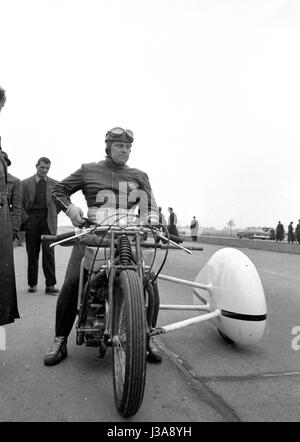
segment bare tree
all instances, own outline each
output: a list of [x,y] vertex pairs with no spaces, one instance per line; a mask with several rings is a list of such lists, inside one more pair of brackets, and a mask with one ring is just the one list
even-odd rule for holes
[[230,235],[232,235],[232,229],[235,225],[235,223],[233,219],[230,219],[227,223],[228,228],[229,226],[230,231]]

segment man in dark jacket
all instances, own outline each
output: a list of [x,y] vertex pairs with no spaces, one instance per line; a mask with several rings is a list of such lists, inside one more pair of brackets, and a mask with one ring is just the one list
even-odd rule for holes
[[[1,136],[0,139],[0,246],[1,246],[0,261],[0,326],[14,322],[15,319],[19,317],[17,302],[15,275],[13,253],[13,235],[11,223],[11,218],[8,200],[7,181],[7,164],[1,148]],[[4,105],[6,100],[5,90],[0,87],[0,112]]]
[[288,243],[292,243],[293,244],[295,239],[293,223],[292,220],[288,226],[288,236],[287,241],[288,239]]
[[181,240],[177,227],[177,216],[174,211],[172,207],[170,207],[168,208],[169,214],[168,223],[167,227],[170,235],[172,235],[171,238],[174,242],[178,243],[182,242],[182,238]]
[[[41,234],[50,234],[55,235],[57,232],[57,209],[51,197],[54,186],[57,181],[47,176],[51,163],[47,157],[41,157],[36,164],[36,174],[20,182],[21,191],[21,200],[22,214],[17,224],[13,218],[13,230],[18,231],[22,223],[25,233],[26,250],[28,257],[28,269],[27,273],[28,279],[28,291],[32,293],[37,291],[38,273],[39,257],[41,245]],[[56,295],[59,291],[55,286],[56,282],[54,249],[49,247],[49,244],[43,242],[42,247],[43,258],[42,265],[45,278],[45,294]]]
[[[108,224],[114,221],[112,215],[117,212],[121,213],[132,212],[138,201],[141,217],[146,220],[150,217],[151,223],[158,225],[158,211],[147,174],[139,169],[132,168],[126,165],[130,154],[133,135],[131,131],[120,128],[112,128],[106,135],[106,159],[97,163],[83,164],[79,169],[59,183],[56,184],[53,193],[53,197],[59,207],[66,211],[67,216],[71,219],[73,225],[78,227],[84,224],[83,212],[80,208],[71,203],[70,196],[79,190],[83,191],[88,207],[88,217],[91,222],[99,224],[109,216]],[[45,365],[55,365],[67,356],[67,340],[76,317],[77,309],[77,297],[79,282],[80,265],[84,252],[81,246],[74,246],[68,265],[63,285],[57,301],[56,314],[55,339],[44,360]],[[154,337],[149,339],[148,346],[148,353],[147,357],[149,362],[159,362],[163,359],[155,345]]]
[[295,238],[299,245],[300,243],[300,220],[298,220],[298,223],[295,229]]
[[278,221],[278,224],[276,228],[276,242],[280,242],[284,240],[284,227],[280,221]]

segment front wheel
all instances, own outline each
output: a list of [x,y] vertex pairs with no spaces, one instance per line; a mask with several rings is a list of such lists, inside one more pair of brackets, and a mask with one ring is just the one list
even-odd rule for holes
[[114,292],[113,309],[113,372],[114,394],[116,406],[118,411],[122,416],[127,417],[135,415],[142,403],[144,393],[146,374],[146,340],[147,332],[146,327],[145,306],[143,294],[143,289],[138,276],[134,270],[126,270],[121,272],[117,280]]

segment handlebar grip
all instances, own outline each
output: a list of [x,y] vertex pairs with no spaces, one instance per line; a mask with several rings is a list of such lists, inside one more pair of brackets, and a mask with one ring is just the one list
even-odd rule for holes
[[73,230],[71,231],[56,235],[42,235],[41,237],[42,241],[52,241],[50,242],[58,241],[69,238],[75,235],[75,230]]

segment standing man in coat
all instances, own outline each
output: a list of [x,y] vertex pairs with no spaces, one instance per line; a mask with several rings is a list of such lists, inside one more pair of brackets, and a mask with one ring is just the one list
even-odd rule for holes
[[[14,322],[15,319],[19,318],[16,289],[15,275],[13,253],[13,235],[11,223],[11,217],[8,200],[7,179],[7,164],[1,148],[1,137],[0,140],[0,283],[0,326]],[[5,90],[0,87],[0,112],[4,105],[6,100]]]
[[[46,234],[56,235],[57,231],[57,212],[55,204],[51,198],[51,194],[57,181],[47,176],[49,170],[52,162],[46,157],[41,157],[36,164],[36,174],[22,181],[21,182],[21,195],[22,215],[17,228],[22,224],[25,231],[25,237],[26,249],[28,257],[28,269],[27,273],[28,279],[28,292],[37,292],[38,274],[39,257],[41,245],[41,235]],[[55,295],[60,292],[55,286],[56,282],[54,249],[49,247],[49,244],[42,242],[42,265],[45,278],[45,294]]]
[[[160,233],[165,233],[162,229],[162,227],[167,225],[165,216],[164,215],[162,212],[162,207],[160,206],[158,207],[159,225],[159,229]],[[156,238],[155,240],[157,244],[161,241],[161,238],[157,237]]]
[[292,243],[293,244],[295,239],[293,223],[292,220],[288,226],[288,243]]
[[299,245],[300,243],[300,220],[298,220],[298,223],[295,229],[295,239],[298,243]]
[[199,227],[199,223],[195,216],[194,215],[190,225],[191,235],[192,241],[197,241],[198,231]]
[[179,233],[177,227],[177,216],[174,211],[172,207],[169,207],[168,209],[169,213],[167,229],[168,229],[170,235],[172,235],[171,239],[175,242],[178,243],[182,242],[182,240],[180,238]]

